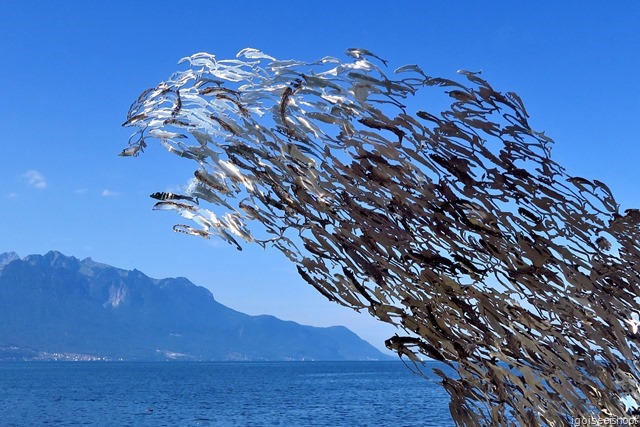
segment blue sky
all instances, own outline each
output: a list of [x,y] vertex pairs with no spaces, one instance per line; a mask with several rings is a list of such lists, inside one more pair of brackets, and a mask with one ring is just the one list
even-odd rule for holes
[[395,329],[329,302],[304,282],[281,254],[249,245],[241,253],[218,239],[209,241],[173,233],[170,228],[179,218],[171,212],[153,212],[149,193],[179,188],[192,173],[190,162],[179,161],[158,145],[149,147],[139,159],[117,157],[132,131],[121,128],[130,104],[142,92],[181,68],[178,59],[203,50],[227,59],[246,47],[258,48],[279,59],[315,60],[326,55],[339,56],[349,47],[365,47],[390,61],[389,70],[412,62],[420,65],[428,74],[455,78],[457,69],[479,70],[497,90],[517,92],[524,101],[534,127],[556,140],[551,156],[572,174],[608,183],[623,208],[640,207],[640,167],[640,138],[636,130],[640,109],[640,29],[640,3],[632,0],[615,2],[577,1],[554,2],[544,1],[525,5],[510,1],[394,2],[267,2],[225,1],[155,2],[7,1],[0,3],[0,120],[2,124],[0,160],[0,252],[17,251],[21,256],[55,249],[82,259],[86,257],[127,269],[136,268],[155,278],[182,276],[210,289],[220,302],[250,314],[270,313],[284,319],[320,326],[344,324],[379,348]]

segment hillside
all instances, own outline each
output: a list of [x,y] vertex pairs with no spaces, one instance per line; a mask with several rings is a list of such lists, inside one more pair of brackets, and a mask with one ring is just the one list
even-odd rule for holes
[[0,254],[0,359],[143,360],[230,360],[273,361],[298,360],[371,360],[388,358],[348,329],[340,326],[322,328],[306,326],[265,315],[252,317],[218,303],[210,292],[184,278],[153,279],[137,270],[127,271],[88,259],[81,260],[52,251],[44,255],[32,255],[21,258],[14,253]]

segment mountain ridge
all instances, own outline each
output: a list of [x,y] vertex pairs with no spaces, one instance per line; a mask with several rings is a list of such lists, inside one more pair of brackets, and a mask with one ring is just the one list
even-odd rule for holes
[[286,360],[389,360],[387,356],[343,326],[319,328],[282,320],[270,315],[250,316],[218,303],[210,291],[194,284],[185,277],[153,279],[136,269],[124,270],[86,258],[82,260],[56,251],[50,251],[43,255],[29,255],[21,258],[14,252],[0,253],[0,359],[24,359],[33,360],[63,358],[70,360],[253,360],[275,361]]

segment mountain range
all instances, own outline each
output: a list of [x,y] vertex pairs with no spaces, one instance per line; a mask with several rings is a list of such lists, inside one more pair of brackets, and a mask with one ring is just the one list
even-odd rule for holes
[[0,254],[0,360],[161,360],[230,361],[345,360],[381,360],[389,358],[345,327],[337,326],[323,328],[306,326],[267,315],[252,316],[236,311],[217,302],[211,292],[183,278],[152,279],[138,270],[122,270],[87,258],[82,260],[53,251],[42,255],[31,255],[21,258],[13,252]]

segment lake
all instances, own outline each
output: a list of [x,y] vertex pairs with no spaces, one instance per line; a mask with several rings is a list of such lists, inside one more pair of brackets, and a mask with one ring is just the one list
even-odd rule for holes
[[[78,425],[115,426],[433,426],[453,426],[448,407],[448,395],[439,385],[436,375],[425,378],[415,375],[401,362],[189,362],[2,362],[0,366],[0,426],[74,426]],[[443,367],[435,362],[427,362],[434,366]]]

